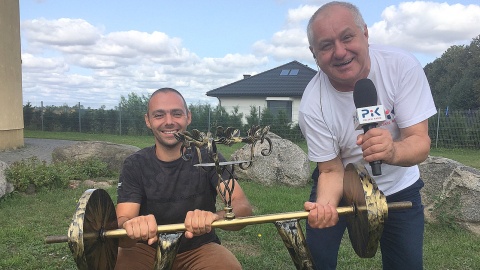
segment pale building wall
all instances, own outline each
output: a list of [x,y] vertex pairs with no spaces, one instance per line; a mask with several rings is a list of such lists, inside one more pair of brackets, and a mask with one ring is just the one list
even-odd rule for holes
[[24,145],[23,132],[23,113],[22,90],[21,50],[20,39],[20,25],[19,4],[19,0],[0,0],[0,95],[0,150],[15,148],[20,147]]
[[293,98],[292,109],[292,122],[295,124],[299,123],[298,122],[298,116],[299,108],[301,100],[301,97],[297,97],[299,98]]
[[262,109],[267,106],[266,100],[265,99],[248,97],[222,97],[220,100],[220,105],[225,108],[225,109],[230,115],[236,105],[239,108],[238,112],[243,114],[244,118],[243,116],[242,120],[245,125],[247,123],[246,116],[250,116],[250,108],[251,106],[255,106],[258,111],[259,105],[261,110]]
[[298,123],[298,111],[300,103],[301,98],[279,97],[266,97],[268,98],[262,97],[223,97],[219,99],[220,101],[220,105],[225,108],[228,113],[230,114],[235,106],[238,106],[238,112],[244,114],[243,120],[243,124],[247,124],[246,117],[250,115],[250,106],[255,106],[258,111],[259,106],[262,111],[267,105],[267,100],[292,100],[292,120],[293,124]]

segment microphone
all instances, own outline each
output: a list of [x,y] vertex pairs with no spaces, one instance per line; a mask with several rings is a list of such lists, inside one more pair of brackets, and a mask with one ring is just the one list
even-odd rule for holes
[[[370,79],[362,79],[356,82],[353,93],[353,97],[356,108],[356,112],[354,116],[354,121],[355,129],[358,130],[362,128],[365,134],[369,130],[376,127],[380,123],[385,122],[385,113],[384,109],[382,105],[377,105],[377,94],[376,87]],[[371,167],[373,176],[377,176],[382,174],[381,169],[381,165],[382,161],[374,161],[369,163]]]

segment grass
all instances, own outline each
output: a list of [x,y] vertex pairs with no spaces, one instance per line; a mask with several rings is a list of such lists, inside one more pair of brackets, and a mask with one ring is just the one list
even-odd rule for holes
[[[42,191],[34,195],[15,193],[0,200],[0,269],[76,269],[72,255],[67,244],[44,244],[44,238],[48,235],[65,235],[76,207],[77,201],[85,190],[77,189],[75,190],[64,190]],[[261,270],[295,269],[287,250],[284,245],[273,224],[261,224],[259,225],[250,225],[237,232],[229,232],[217,230],[224,244],[234,252],[246,270]],[[438,224],[426,224],[424,249],[425,269],[480,269],[480,238],[460,228]],[[283,186],[267,187],[253,182],[240,179],[240,183],[254,206],[254,215],[300,211],[310,191],[310,187],[287,187]],[[152,137],[142,137],[69,133],[34,132],[26,131],[24,136],[29,137],[75,140],[102,140],[145,147],[153,143]],[[373,259],[360,259],[353,250],[346,234],[339,252],[338,269],[381,269],[380,251]],[[434,150],[432,155],[441,154],[470,166],[474,166],[478,161],[479,151],[444,151]],[[219,147],[225,156],[229,156],[238,146],[232,147]],[[116,202],[116,191],[114,187],[107,189],[113,201]],[[463,161],[456,159],[458,155]],[[305,223],[301,221],[303,229]],[[305,150],[305,145],[300,145]]]
[[[73,132],[51,132],[33,131],[25,130],[25,137],[32,138],[56,139],[85,141],[106,141],[123,144],[133,145],[141,148],[149,146],[154,144],[154,140],[152,136],[138,136],[102,134],[92,134]],[[480,169],[480,159],[478,158],[480,150],[470,149],[456,149],[432,148],[429,155],[446,157],[475,168]],[[241,146],[235,145],[231,147],[227,147],[219,146],[224,156],[228,156]],[[306,142],[301,142],[297,144],[306,152],[307,148]]]
[[468,149],[452,149],[438,148],[434,148],[430,150],[430,155],[435,156],[445,157],[459,162],[463,164],[480,170],[480,158],[478,158],[480,155],[480,150]]
[[52,132],[34,131],[24,130],[24,137],[31,138],[54,139],[66,140],[81,141],[106,141],[114,143],[133,145],[142,148],[153,145],[154,144],[154,140],[153,136],[135,136],[123,135],[101,134],[95,134],[72,132]]

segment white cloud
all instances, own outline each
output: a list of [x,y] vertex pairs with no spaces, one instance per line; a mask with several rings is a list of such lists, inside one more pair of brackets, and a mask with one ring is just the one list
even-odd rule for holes
[[[127,96],[130,92],[145,93],[166,86],[184,88],[190,93],[196,93],[192,100],[205,100],[210,99],[203,94],[207,91],[233,81],[238,73],[249,67],[264,64],[268,61],[266,57],[256,57],[252,55],[228,54],[221,58],[200,58],[183,46],[180,38],[169,36],[161,32],[122,31],[104,34],[86,21],[65,19],[53,20],[40,19],[22,22],[23,38],[26,40],[22,57],[24,74],[23,83],[25,96],[34,96],[36,100],[55,100],[55,104],[71,103],[72,105],[82,101],[91,103],[95,107],[102,105],[115,106],[122,95]],[[66,31],[73,24],[78,24],[74,31]],[[52,59],[46,55],[56,55]],[[36,55],[26,51],[34,51]],[[90,98],[92,94],[98,98]]]
[[42,18],[40,19],[29,20],[22,22],[22,35],[31,42],[36,43],[42,43],[47,45],[58,46],[81,45],[93,45],[100,36],[101,34],[99,29],[82,19],[77,19],[63,18],[56,20],[49,20]]
[[404,2],[397,6],[390,6],[386,8],[382,14],[382,21],[376,23],[369,27],[370,42],[375,43],[389,44],[402,47],[410,51],[424,53],[434,55],[438,55],[454,44],[463,44],[468,43],[480,33],[480,5],[468,5],[440,3],[418,1],[416,2]]
[[135,31],[127,31],[125,32],[117,32],[111,33],[107,35],[107,39],[113,43],[130,49],[138,53],[143,53],[149,55],[178,54],[182,52],[180,49],[182,45],[181,43],[181,39],[177,38],[171,38],[164,33],[156,31],[150,34],[145,32]]
[[[397,6],[388,6],[382,13],[382,20],[375,23],[369,27],[370,42],[390,45],[403,48],[413,53],[423,57],[427,56],[432,57],[439,56],[452,45],[470,43],[472,39],[480,34],[480,5],[471,5],[453,4],[419,1],[401,3]],[[285,28],[274,33],[269,39],[260,40],[251,45],[255,55],[267,55],[276,61],[297,60],[309,64],[313,63],[311,59],[311,54],[308,49],[308,41],[306,37],[306,25],[311,16],[325,1],[316,1],[319,5],[303,5],[288,11]]]
[[316,6],[308,5],[303,5],[298,8],[294,9],[290,9],[288,12],[287,19],[287,24],[290,25],[296,25],[301,24],[303,25],[305,21],[309,22],[308,21],[314,12],[318,9],[320,5]]
[[274,33],[269,40],[259,40],[252,45],[252,49],[256,55],[268,55],[277,61],[286,61],[286,62],[294,60],[303,61],[311,59],[311,54],[308,48],[308,41],[306,35],[306,26],[308,21],[312,15],[318,8],[318,6],[304,5],[297,8],[289,10],[287,15],[285,28]]
[[69,66],[64,62],[62,58],[57,58],[49,57],[51,58],[42,57],[38,57],[34,55],[25,52],[22,56],[22,68],[23,72],[30,73],[41,73],[45,72],[52,73],[61,73],[69,71]]
[[[161,87],[174,87],[185,93],[187,102],[216,102],[214,98],[206,97],[205,92],[241,79],[244,74],[254,75],[284,63],[294,60],[310,65],[314,65],[308,46],[305,28],[309,18],[324,1],[308,1],[313,5],[302,5],[288,11],[282,27],[272,34],[265,33],[266,37],[251,44],[251,52],[242,54],[233,51],[221,57],[200,56],[183,44],[181,38],[158,31],[147,32],[136,30],[130,30],[110,32],[85,20],[64,18],[55,20],[39,19],[23,21],[21,26],[23,83],[25,101],[47,101],[55,105],[67,103],[71,106],[79,102],[95,108],[105,105],[109,107],[117,106],[121,96],[126,96],[132,92],[146,95]],[[404,3],[386,8],[382,14],[381,20],[369,26],[370,42],[387,44],[402,47],[413,52],[438,56],[453,44],[464,44],[469,42],[480,33],[480,6],[417,1]],[[207,41],[215,43],[214,38]]]

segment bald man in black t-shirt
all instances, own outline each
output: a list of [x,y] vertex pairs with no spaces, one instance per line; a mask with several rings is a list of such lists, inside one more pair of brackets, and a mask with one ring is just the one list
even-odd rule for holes
[[[118,186],[118,200],[116,210],[119,228],[125,229],[129,238],[121,238],[116,269],[153,269],[156,254],[157,232],[157,225],[180,223],[184,222],[186,230],[180,241],[179,249],[172,269],[241,269],[241,265],[232,253],[220,245],[220,241],[211,226],[213,221],[223,219],[226,212],[215,210],[218,178],[215,169],[205,170],[194,166],[200,160],[195,151],[189,161],[182,159],[180,149],[182,144],[174,138],[175,133],[184,132],[191,121],[191,115],[183,97],[177,90],[170,88],[162,88],[152,93],[148,105],[148,111],[145,115],[146,126],[151,129],[155,138],[155,145],[141,150],[131,155],[125,160]],[[236,217],[252,215],[252,208],[239,184],[235,182],[235,187],[230,200]],[[206,152],[201,150],[201,160],[211,161]],[[228,230],[239,230],[244,226],[228,227]],[[226,160],[220,155],[221,162]],[[221,178],[231,176],[224,174]],[[220,189],[226,188],[221,184]]]

